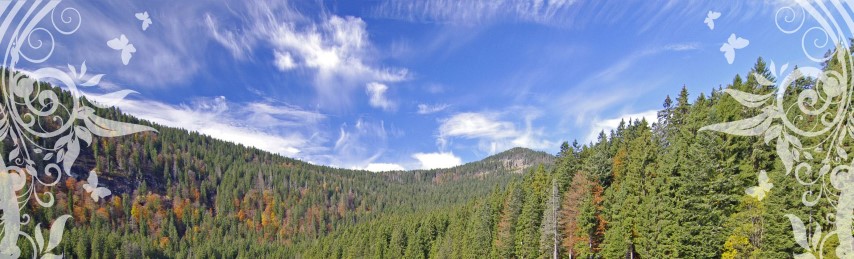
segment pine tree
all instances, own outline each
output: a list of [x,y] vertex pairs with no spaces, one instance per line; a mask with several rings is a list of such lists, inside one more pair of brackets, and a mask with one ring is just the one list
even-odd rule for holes
[[570,146],[568,142],[563,142],[561,145],[561,149],[555,160],[555,171],[554,176],[558,182],[559,191],[562,192],[568,188],[574,174],[579,170],[581,166],[579,154],[580,150],[576,141]]
[[612,163],[609,150],[610,146],[607,137],[604,132],[600,132],[597,143],[588,150],[589,156],[584,160],[583,167],[584,171],[589,174],[588,178],[599,183],[600,185],[609,186],[611,181],[611,167]]
[[539,228],[541,223],[543,211],[543,197],[547,194],[545,186],[548,184],[548,177],[543,166],[540,166],[530,175],[525,179],[526,193],[521,212],[518,219],[518,223],[515,227],[516,255],[521,258],[537,258],[539,254],[539,245],[540,237]]
[[496,237],[493,246],[493,254],[495,257],[506,258],[510,258],[515,256],[514,250],[515,244],[514,240],[515,230],[514,228],[517,223],[523,200],[523,191],[520,185],[515,183],[511,183],[508,187],[508,194],[503,206],[500,219],[496,228]]
[[471,216],[468,225],[467,235],[468,237],[466,251],[469,253],[464,257],[471,258],[484,258],[488,256],[491,249],[492,231],[492,211],[489,204],[481,204],[475,212]]
[[662,106],[662,110],[657,112],[657,122],[654,123],[653,129],[654,135],[660,147],[665,148],[669,145],[668,139],[672,134],[668,131],[672,130],[670,123],[671,117],[673,113],[673,104],[671,99],[669,95],[667,95]]

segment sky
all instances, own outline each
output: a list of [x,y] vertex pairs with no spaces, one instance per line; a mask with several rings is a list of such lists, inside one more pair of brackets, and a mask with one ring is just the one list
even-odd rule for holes
[[[40,64],[18,64],[23,69],[52,66],[62,69],[85,62],[90,73],[105,74],[98,86],[85,91],[93,96],[125,89],[137,91],[115,105],[127,113],[164,125],[188,129],[207,135],[321,165],[376,171],[451,167],[519,146],[556,154],[562,141],[591,143],[600,131],[613,129],[622,119],[654,118],[666,95],[676,95],[684,85],[694,97],[731,82],[736,73],[745,74],[760,56],[780,66],[815,65],[805,53],[821,56],[828,46],[802,49],[803,32],[785,33],[775,17],[793,1],[775,0],[755,1],[521,0],[219,1],[64,1],[58,8],[75,8],[82,25],[73,35],[56,34],[56,47],[50,59]],[[114,48],[106,42],[123,37],[137,50],[131,53],[125,45]],[[733,47],[733,60],[729,63],[722,48],[726,43]],[[720,13],[712,28],[705,21],[710,11]],[[147,12],[151,24],[145,28],[137,13]],[[743,39],[749,43],[730,42],[731,35]]]

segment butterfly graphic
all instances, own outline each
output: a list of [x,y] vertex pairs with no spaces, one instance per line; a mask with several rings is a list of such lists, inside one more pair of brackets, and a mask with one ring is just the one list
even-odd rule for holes
[[147,11],[143,11],[145,12],[137,13],[135,15],[138,20],[142,21],[142,30],[145,31],[152,23],[152,21]]
[[766,171],[763,170],[759,172],[758,177],[759,182],[758,186],[751,187],[746,190],[746,194],[750,196],[755,198],[760,201],[765,197],[770,190],[774,186],[773,183],[770,183]]
[[117,50],[121,50],[121,58],[124,65],[127,65],[132,56],[132,53],[136,53],[136,50],[132,43],[130,45],[128,40],[123,33],[119,38],[115,38],[107,42],[107,45],[111,48]]
[[749,41],[743,38],[737,36],[733,33],[728,39],[728,41],[721,46],[720,51],[723,52],[726,59],[729,64],[732,64],[735,58],[735,49],[743,49],[749,45]]
[[111,191],[105,187],[97,187],[98,183],[98,177],[95,171],[90,171],[89,175],[87,179],[87,183],[83,184],[83,188],[88,192],[91,193],[90,195],[95,202],[98,202],[100,198],[103,198],[107,196],[111,195]]
[[714,30],[714,25],[715,27],[714,20],[719,18],[721,15],[721,13],[719,12],[709,11],[706,18],[705,17],[704,23],[712,30]]

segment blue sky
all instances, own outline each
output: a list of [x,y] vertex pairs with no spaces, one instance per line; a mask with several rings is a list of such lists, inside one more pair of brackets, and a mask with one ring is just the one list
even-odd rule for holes
[[[759,55],[780,64],[814,65],[801,50],[801,34],[787,34],[778,29],[774,15],[790,1],[630,1],[448,0],[378,1],[65,1],[60,7],[76,7],[83,22],[75,34],[58,36],[56,51],[47,64],[59,67],[86,61],[89,70],[106,74],[95,94],[129,88],[138,92],[118,105],[123,111],[164,125],[180,127],[314,163],[346,168],[378,170],[447,167],[476,160],[519,145],[556,154],[561,141],[590,142],[599,131],[613,128],[623,118],[653,117],[666,95],[675,95],[684,84],[694,96],[730,82],[736,73],[746,73]],[[749,45],[736,51],[734,62],[729,65],[720,49],[732,33],[749,40]],[[125,66],[118,52],[105,43],[123,34],[137,50]],[[134,14],[147,11],[153,24],[144,31]],[[712,30],[703,22],[709,11],[721,12]],[[819,56],[826,48],[808,50]]]

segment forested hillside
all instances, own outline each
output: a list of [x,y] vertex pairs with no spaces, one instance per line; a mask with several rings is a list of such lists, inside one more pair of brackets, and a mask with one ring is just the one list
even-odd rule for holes
[[[318,166],[179,129],[165,127],[138,120],[115,109],[100,109],[96,113],[104,118],[153,126],[159,132],[147,132],[123,137],[97,139],[90,147],[84,147],[72,170],[74,177],[69,177],[53,191],[56,195],[56,205],[48,209],[32,206],[24,210],[32,213],[36,222],[48,224],[47,220],[63,214],[72,214],[73,222],[59,247],[66,256],[79,258],[204,257],[224,258],[265,256],[278,258],[299,256],[303,253],[298,248],[330,233],[394,215],[423,214],[461,207],[522,176],[522,172],[541,164],[553,165],[554,155],[517,147],[482,160],[447,169],[424,170],[377,173]],[[82,187],[90,170],[99,172],[101,186],[111,189],[112,195],[98,202],[93,201]],[[42,83],[43,91],[54,91],[66,104],[72,100],[69,93]],[[30,257],[29,242],[20,242],[24,257]],[[53,126],[51,121],[43,121],[46,127]]]
[[[341,230],[304,246],[306,256],[314,258],[553,258],[789,258],[806,251],[796,243],[787,213],[810,221],[811,229],[832,229],[833,220],[822,218],[834,209],[830,204],[823,203],[810,207],[802,206],[802,195],[814,194],[788,174],[768,136],[741,137],[700,130],[704,126],[750,118],[761,114],[760,108],[746,108],[724,90],[729,89],[765,96],[777,92],[775,85],[763,84],[756,75],[775,81],[769,66],[760,58],[745,76],[736,75],[727,86],[713,88],[710,94],[699,93],[693,99],[685,87],[674,98],[666,97],[656,121],[635,120],[625,121],[614,131],[601,133],[595,143],[584,145],[564,143],[553,168],[549,170],[542,167],[493,190],[491,194],[450,211],[437,211],[427,214],[407,214],[382,217]],[[801,92],[816,89],[816,79],[803,77],[790,84],[781,100],[788,105],[813,106],[815,102],[797,98]],[[746,190],[759,184],[761,171],[766,171],[772,186],[763,197],[747,195]],[[794,108],[785,114],[804,127],[821,122],[816,115],[799,116]],[[836,237],[827,238],[823,252],[825,258],[835,258]],[[825,71],[838,71],[841,66],[835,56],[823,65]],[[819,169],[821,163],[816,159],[812,166]],[[821,143],[797,143],[807,146]]]
[[[776,88],[758,83],[755,74],[773,78],[767,64],[761,58],[744,77],[737,75],[730,84],[692,98],[684,87],[674,98],[666,97],[657,121],[625,121],[613,132],[602,132],[594,144],[563,143],[556,157],[518,147],[480,161],[448,169],[375,173],[318,166],[182,130],[153,125],[158,130],[124,137],[99,139],[84,150],[73,169],[77,179],[69,178],[55,191],[57,202],[53,208],[31,211],[37,223],[64,214],[73,214],[73,223],[58,250],[72,258],[204,257],[227,258],[271,257],[338,258],[547,258],[555,256],[566,258],[784,258],[803,252],[794,241],[786,214],[812,218],[825,229],[832,228],[828,220],[818,220],[833,208],[826,204],[808,208],[801,205],[802,186],[796,184],[770,146],[759,137],[739,137],[699,130],[702,126],[752,117],[760,111],[744,108],[722,90],[731,89],[760,94],[774,93]],[[83,190],[81,181],[91,169],[101,173],[102,181],[114,194],[96,203]],[[746,189],[757,184],[757,174],[765,170],[774,186],[762,200],[744,194]],[[815,86],[812,80],[802,79],[786,90],[785,99],[795,103],[796,94]],[[113,109],[102,109],[97,115],[116,120],[151,125]],[[798,123],[814,123],[818,118],[804,117]],[[49,87],[67,101],[68,93]],[[29,252],[29,243],[21,242],[22,251]],[[834,59],[824,69],[837,69]],[[833,249],[824,248],[829,257]]]

